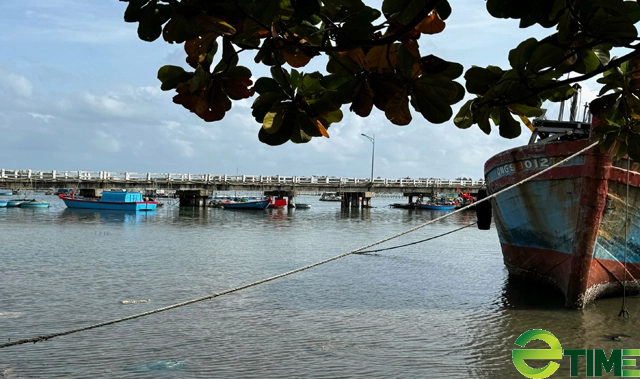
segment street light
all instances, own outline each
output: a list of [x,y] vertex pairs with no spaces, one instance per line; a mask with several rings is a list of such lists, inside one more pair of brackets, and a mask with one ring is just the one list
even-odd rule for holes
[[370,182],[373,183],[374,173],[374,164],[375,144],[375,134],[373,134],[373,137],[368,136],[365,134],[360,134],[363,136],[367,138],[372,144],[372,154],[371,173],[371,177]]

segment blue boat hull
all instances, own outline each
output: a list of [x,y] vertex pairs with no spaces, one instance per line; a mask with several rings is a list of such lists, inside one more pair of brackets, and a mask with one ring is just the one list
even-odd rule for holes
[[269,200],[260,200],[258,201],[237,202],[231,203],[223,203],[221,204],[224,209],[266,209],[269,205]]
[[43,202],[24,202],[19,206],[22,208],[47,208],[51,205],[49,203]]
[[433,210],[453,210],[457,207],[454,205],[437,205],[423,204],[421,205],[422,209]]
[[156,209],[157,203],[155,202],[104,202],[82,199],[78,199],[62,198],[66,206],[73,209],[88,209],[107,210],[130,211],[150,211]]
[[7,207],[7,205],[8,201],[4,200],[0,200],[0,207]]
[[13,194],[13,192],[9,190],[0,190],[0,196],[12,196]]

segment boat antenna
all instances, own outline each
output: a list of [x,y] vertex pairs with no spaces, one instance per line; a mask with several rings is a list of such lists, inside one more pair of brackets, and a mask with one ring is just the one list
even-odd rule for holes
[[580,103],[581,97],[581,86],[577,83],[572,86],[575,90],[571,102],[570,115],[570,119],[568,120],[572,122],[576,120],[578,105]]

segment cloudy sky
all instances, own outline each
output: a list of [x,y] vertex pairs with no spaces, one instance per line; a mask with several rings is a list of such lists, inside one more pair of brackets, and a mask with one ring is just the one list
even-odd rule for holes
[[[123,22],[123,14],[127,4],[116,0],[5,0],[0,2],[0,169],[69,170],[270,175],[320,175],[369,178],[371,168],[372,143],[360,134],[375,135],[375,176],[390,178],[409,177],[482,178],[484,161],[499,151],[527,143],[529,131],[525,128],[517,140],[504,140],[494,131],[489,137],[477,129],[459,130],[450,122],[434,126],[412,111],[414,119],[410,126],[399,127],[388,122],[382,113],[374,109],[370,117],[363,119],[344,108],[344,120],[330,128],[331,139],[315,139],[308,144],[271,147],[260,143],[257,138],[259,127],[251,115],[252,99],[236,102],[223,121],[208,124],[171,101],[174,92],[162,92],[156,76],[158,68],[167,64],[185,66],[182,46],[168,44],[161,40],[149,44],[137,38],[136,25]],[[461,63],[468,69],[472,65],[485,66],[491,64],[507,67],[507,52],[524,39],[532,36],[540,38],[551,32],[539,29],[518,30],[516,21],[492,19],[486,12],[484,0],[457,0],[444,32],[436,36],[423,35],[419,42],[422,51]],[[240,58],[252,62],[254,53],[250,52]],[[550,107],[550,116],[557,117],[557,107]],[[587,89],[582,96],[587,100],[594,95]],[[323,68],[324,64],[318,63],[309,71]],[[373,6],[381,1],[367,1]]]

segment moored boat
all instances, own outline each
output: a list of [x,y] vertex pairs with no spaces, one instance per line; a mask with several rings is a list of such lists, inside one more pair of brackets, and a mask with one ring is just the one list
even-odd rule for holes
[[0,207],[7,207],[8,200],[0,200]]
[[270,204],[270,199],[263,199],[261,200],[229,201],[225,201],[221,202],[222,208],[227,209],[241,209],[245,210],[254,209],[266,209]]
[[47,202],[40,201],[33,199],[31,200],[23,201],[19,206],[22,208],[47,208],[51,205]]
[[333,193],[325,192],[324,194],[323,192],[319,200],[322,201],[332,201],[337,202],[342,201],[342,196],[341,196],[337,193]]
[[411,203],[394,203],[389,205],[389,207],[403,209],[419,209],[421,208],[421,204],[419,203],[409,202]]
[[68,195],[60,194],[59,196],[68,208],[85,209],[110,210],[129,211],[146,211],[155,210],[157,206],[157,202],[143,199],[142,193],[133,191],[105,191],[100,198],[91,198],[77,197],[74,195]]
[[296,209],[310,209],[311,207],[311,205],[310,204],[302,203],[296,203],[295,206]]
[[[543,174],[500,194],[492,200],[493,213],[505,264],[511,274],[551,283],[564,295],[566,307],[581,308],[598,297],[622,295],[624,281],[627,290],[638,290],[640,274],[640,185],[640,164],[632,161],[627,168],[627,158],[613,163],[610,156],[594,147]],[[485,165],[485,175],[489,193],[495,193],[528,177],[588,147],[593,142],[588,139],[591,127],[590,123],[540,120],[534,122],[535,130],[529,145],[508,150],[489,159]]]
[[445,204],[429,203],[420,204],[422,209],[433,210],[439,210],[444,211],[453,210],[457,207],[456,206],[455,204]]
[[7,207],[19,207],[23,202],[27,201],[36,200],[34,199],[29,200],[23,199],[11,199],[7,201]]
[[0,189],[0,196],[11,196],[13,195],[13,191],[11,189],[1,188]]

